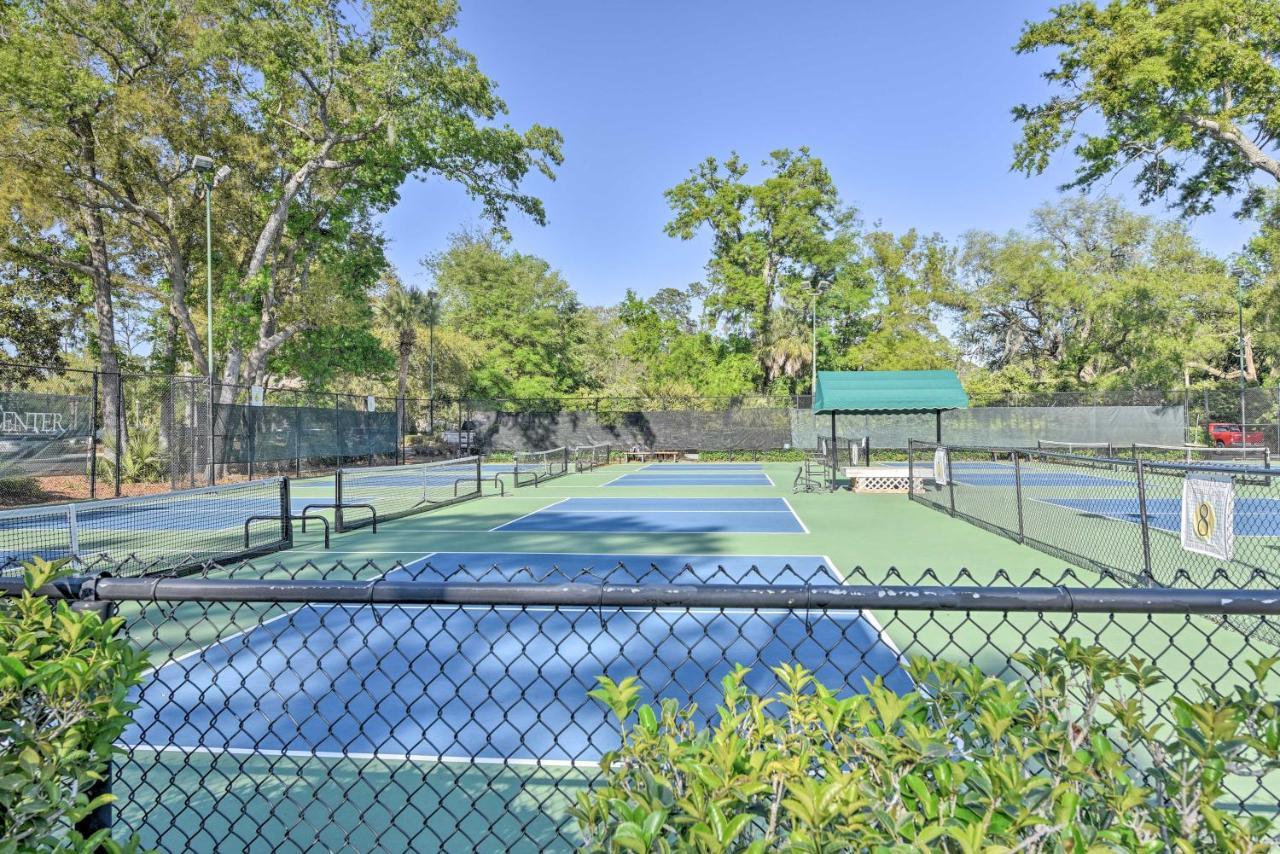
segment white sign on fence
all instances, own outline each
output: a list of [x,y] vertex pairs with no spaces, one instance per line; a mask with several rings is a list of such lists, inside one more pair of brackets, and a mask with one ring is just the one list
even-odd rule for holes
[[1181,542],[1184,549],[1228,561],[1232,559],[1234,544],[1234,490],[1231,480],[1213,480],[1188,476],[1184,481],[1181,511]]
[[366,398],[366,411],[372,413],[376,411],[376,398],[372,395],[368,395]]
[[944,447],[938,447],[935,451],[933,463],[934,477],[935,483],[939,485],[945,485],[949,482],[947,476],[949,465],[948,467],[947,449]]
[[260,386],[251,386],[250,391],[250,405],[256,407],[260,407],[264,405],[264,387]]

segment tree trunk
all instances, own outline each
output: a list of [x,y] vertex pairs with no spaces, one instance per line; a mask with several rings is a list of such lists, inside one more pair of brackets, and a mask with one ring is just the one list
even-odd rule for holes
[[[110,259],[101,212],[98,206],[99,192],[93,184],[85,187],[86,201],[80,205],[81,220],[90,260],[95,320],[95,336],[103,375],[103,444],[114,458],[117,448],[123,452],[126,440],[122,387],[115,331]],[[86,118],[72,122],[72,129],[80,140],[80,157],[86,173],[96,176],[96,150],[92,126]]]

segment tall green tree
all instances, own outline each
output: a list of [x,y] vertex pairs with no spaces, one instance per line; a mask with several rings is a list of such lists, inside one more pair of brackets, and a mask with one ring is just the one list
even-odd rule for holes
[[588,375],[581,361],[584,330],[583,309],[570,285],[544,260],[507,249],[497,236],[465,233],[455,237],[447,251],[423,261],[440,295],[441,324],[482,345],[486,358],[470,373],[465,395],[489,398],[550,398],[577,392],[586,387]]
[[[1055,6],[1047,19],[1026,25],[1017,44],[1017,52],[1057,51],[1052,66],[1044,75],[1057,92],[1042,104],[1018,106],[1014,115],[1023,123],[1023,138],[1015,150],[1015,167],[1032,174],[1044,171],[1054,153],[1071,144],[1079,162],[1073,186],[1087,188],[1123,169],[1131,169],[1144,201],[1171,196],[1188,215],[1211,210],[1221,196],[1243,194],[1245,210],[1256,209],[1263,199],[1260,190],[1280,182],[1280,0],[1112,0],[1106,3],[1068,2]],[[1102,121],[1095,131],[1091,117]]]
[[376,305],[375,315],[379,324],[394,337],[398,362],[398,397],[402,400],[406,397],[410,362],[418,339],[419,326],[433,320],[435,306],[419,291],[407,288],[397,278],[391,278],[384,294]]
[[760,390],[768,389],[778,378],[793,382],[805,376],[810,360],[805,321],[813,290],[825,285],[844,291],[861,291],[866,287],[857,264],[857,212],[842,203],[832,177],[820,159],[802,149],[774,151],[763,164],[769,172],[758,184],[748,182],[749,165],[734,153],[722,162],[711,156],[693,169],[689,178],[664,193],[674,216],[665,228],[668,235],[688,240],[705,230],[712,236],[712,254],[708,262],[705,306],[731,333],[747,339],[760,365]]
[[[146,259],[158,272],[150,283],[164,300],[195,367],[209,372],[208,346],[216,346],[226,383],[260,383],[278,350],[300,335],[318,335],[367,299],[385,267],[373,218],[393,204],[404,179],[432,176],[460,184],[481,203],[487,217],[500,225],[511,209],[542,221],[542,205],[520,186],[533,171],[549,175],[560,160],[560,135],[539,125],[522,132],[500,123],[506,107],[473,58],[452,39],[457,5],[449,0],[363,0],[354,4],[246,0],[174,1],[140,6],[120,0],[22,0],[5,6],[0,57],[8,127],[20,131],[0,145],[0,168],[24,216],[35,216],[36,200],[51,199],[62,205],[41,218],[42,230],[76,237],[83,260],[79,272],[93,280],[99,340],[110,353],[111,296],[116,280],[143,268],[132,259]],[[203,307],[201,289],[189,286],[204,273],[202,201],[191,165],[191,154],[207,154],[231,171],[214,195],[217,210],[214,261],[216,342],[206,342],[193,312]],[[368,262],[356,276],[331,274],[335,260],[354,257]]]
[[866,333],[846,347],[841,360],[841,368],[885,370],[921,370],[953,367],[957,360],[953,347],[940,330],[938,323],[945,309],[957,303],[956,288],[955,253],[938,235],[921,236],[913,229],[901,235],[878,231],[868,234],[866,240],[868,270],[873,286],[871,302],[865,314]]
[[1234,288],[1221,261],[1200,250],[1181,223],[1160,222],[1128,211],[1112,199],[1091,200],[1077,197],[1035,211],[1028,231],[997,235],[979,232],[967,234],[961,260],[962,298],[959,302],[958,343],[979,366],[1032,386],[1064,389],[1084,387],[1175,387],[1184,383],[1224,379],[1235,342]]

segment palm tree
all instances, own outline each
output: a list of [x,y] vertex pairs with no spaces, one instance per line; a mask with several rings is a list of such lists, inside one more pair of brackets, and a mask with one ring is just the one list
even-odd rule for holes
[[419,291],[408,289],[397,281],[393,281],[384,296],[375,307],[375,316],[380,325],[396,336],[398,355],[398,404],[403,419],[403,402],[406,396],[410,357],[416,344],[418,324],[429,322],[433,306]]
[[801,325],[801,319],[794,316],[776,317],[768,335],[758,345],[758,354],[764,375],[764,386],[767,390],[777,378],[783,378],[793,381],[802,375],[810,365],[812,358],[811,346],[807,331]]

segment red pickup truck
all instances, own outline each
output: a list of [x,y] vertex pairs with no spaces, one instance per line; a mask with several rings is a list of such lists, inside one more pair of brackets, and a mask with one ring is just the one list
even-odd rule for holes
[[[1217,447],[1265,446],[1265,440],[1264,433],[1260,430],[1251,428],[1244,432],[1239,424],[1233,423],[1210,422],[1207,427],[1209,443]],[[1242,433],[1245,439],[1242,443]]]

